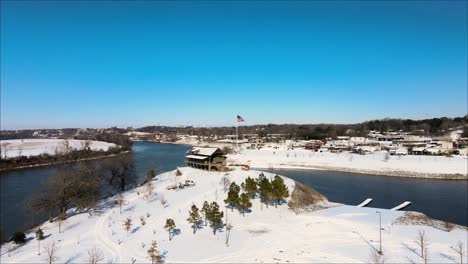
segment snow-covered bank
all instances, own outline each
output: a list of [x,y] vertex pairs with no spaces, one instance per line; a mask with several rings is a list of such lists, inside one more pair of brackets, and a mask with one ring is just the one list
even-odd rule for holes
[[[151,241],[156,239],[160,251],[165,254],[165,262],[226,262],[231,263],[236,262],[333,262],[369,262],[370,252],[379,245],[379,220],[377,210],[382,213],[382,238],[384,255],[388,262],[421,262],[420,257],[412,250],[418,247],[414,242],[420,230],[424,230],[430,241],[428,253],[431,263],[448,262],[457,255],[449,248],[461,240],[467,246],[467,229],[456,228],[449,232],[436,227],[413,225],[402,225],[395,223],[405,213],[373,208],[361,208],[343,205],[317,211],[305,212],[297,214],[284,203],[277,208],[261,206],[258,199],[253,200],[252,210],[243,217],[238,211],[227,211],[228,222],[233,225],[228,248],[225,244],[226,231],[220,231],[213,235],[212,229],[204,226],[194,234],[187,220],[191,205],[196,204],[200,209],[204,201],[217,201],[223,209],[226,196],[222,182],[223,177],[239,184],[249,176],[256,178],[260,172],[239,170],[223,173],[202,171],[189,168],[181,168],[182,176],[176,176],[175,170],[160,175],[153,181],[156,194],[148,202],[144,197],[146,187],[142,186],[124,193],[125,202],[120,215],[118,206],[114,205],[115,197],[104,200],[98,207],[98,213],[91,215],[85,213],[72,216],[63,223],[63,233],[58,234],[58,223],[46,223],[42,225],[46,238],[41,243],[42,255],[37,255],[37,242],[32,231],[26,237],[32,239],[23,246],[6,253],[11,244],[3,245],[0,262],[25,263],[45,262],[44,246],[54,241],[57,245],[57,262],[82,263],[88,260],[88,251],[95,246],[100,249],[105,257],[102,263],[131,263],[133,258],[137,263],[148,262],[147,251]],[[178,233],[169,241],[167,232],[164,228],[166,218],[174,219]],[[168,190],[167,186],[187,180],[195,181],[195,186],[177,190]],[[133,220],[131,231],[127,233],[122,224],[128,217]],[[297,184],[292,180],[284,178],[291,194]],[[168,203],[164,206],[159,202],[163,196]],[[145,226],[140,223],[140,216],[146,220]],[[265,173],[269,179],[273,174]]]
[[71,140],[57,139],[17,139],[13,140],[4,140],[0,141],[2,156],[9,158],[21,156],[37,156],[43,154],[54,155],[57,153],[66,153],[75,150],[82,150],[86,147],[93,151],[100,151],[98,150],[107,151],[109,148],[118,147],[114,144],[101,141],[92,141],[69,139]]
[[245,164],[255,168],[283,169],[287,168],[300,169],[311,169],[341,171],[369,174],[391,176],[448,179],[468,179],[468,161],[467,157],[455,156],[451,157],[439,156],[391,156],[383,152],[377,152],[372,154],[364,155],[348,153],[312,152],[314,151],[300,149],[296,150],[276,150],[272,149],[252,150],[247,149],[238,154],[228,155],[228,163],[239,164]]

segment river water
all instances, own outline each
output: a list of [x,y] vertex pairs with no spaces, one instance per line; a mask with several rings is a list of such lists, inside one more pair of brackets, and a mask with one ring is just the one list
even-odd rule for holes
[[[423,212],[434,218],[445,220],[468,226],[468,181],[449,181],[402,178],[355,174],[349,173],[306,170],[293,170],[287,169],[272,171],[291,178],[310,186],[328,197],[330,201],[349,204],[357,204],[368,198],[373,198],[374,202],[370,206],[382,208],[391,208],[406,200],[411,201],[412,205],[406,209]],[[0,172],[0,226],[3,236],[7,237],[16,231],[27,228],[45,221],[46,217],[33,217],[32,213],[25,208],[25,204],[32,192],[38,189],[43,182],[56,170],[57,166],[45,167],[4,172]],[[146,173],[149,168],[155,168],[159,173],[172,170],[179,166],[184,166],[185,153],[190,147],[181,145],[136,142],[133,148],[133,156],[137,178],[139,184],[146,177]],[[99,162],[102,160],[95,160],[91,162]]]

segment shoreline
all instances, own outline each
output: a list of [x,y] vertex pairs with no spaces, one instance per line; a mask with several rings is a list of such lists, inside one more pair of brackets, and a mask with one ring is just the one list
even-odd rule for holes
[[36,168],[50,166],[54,165],[65,164],[75,162],[92,160],[105,158],[112,157],[123,154],[129,153],[132,151],[128,150],[127,151],[123,151],[118,153],[112,153],[114,154],[100,156],[85,158],[74,160],[63,161],[53,162],[39,164],[20,166],[12,168],[4,168],[0,169],[0,172],[4,172],[17,170],[26,169]]
[[314,166],[288,165],[290,164],[279,164],[279,166],[269,167],[257,166],[249,165],[252,169],[261,170],[280,170],[284,169],[307,170],[323,171],[340,172],[344,172],[372,176],[383,176],[401,178],[424,179],[442,180],[459,181],[468,181],[468,175],[456,174],[437,174],[421,173],[406,171],[383,171],[363,170],[350,168],[336,167]]

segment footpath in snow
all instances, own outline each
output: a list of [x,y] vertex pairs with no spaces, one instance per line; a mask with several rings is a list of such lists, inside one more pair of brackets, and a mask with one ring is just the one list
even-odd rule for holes
[[384,152],[380,152],[364,155],[349,153],[314,152],[309,150],[300,149],[296,150],[277,150],[271,149],[251,150],[247,149],[241,151],[241,153],[228,156],[228,163],[235,164],[244,164],[254,168],[260,168],[277,169],[286,168],[309,169],[344,171],[369,174],[392,176],[450,179],[468,179],[468,161],[467,157],[457,156],[450,157],[440,156],[417,156],[413,155],[403,156],[391,156]]
[[[405,212],[381,209],[334,204],[323,201],[321,210],[304,210],[300,213],[291,210],[285,202],[277,207],[261,205],[258,198],[252,199],[253,205],[250,211],[243,216],[236,210],[225,209],[223,200],[227,197],[223,183],[223,177],[239,184],[249,176],[257,179],[260,172],[236,170],[227,173],[202,171],[189,168],[180,168],[182,175],[177,177],[175,170],[158,176],[153,182],[155,192],[149,199],[145,198],[146,185],[123,193],[125,201],[121,213],[115,203],[116,197],[109,198],[101,202],[95,212],[77,214],[68,218],[62,225],[63,233],[58,233],[58,223],[47,223],[42,224],[46,239],[41,242],[41,255],[37,254],[38,244],[33,231],[27,233],[27,243],[15,249],[11,243],[2,245],[0,263],[42,263],[46,261],[45,245],[55,242],[57,246],[57,263],[84,263],[88,261],[88,250],[97,247],[104,255],[103,263],[148,263],[147,250],[152,240],[157,241],[158,247],[167,262],[237,263],[242,262],[257,262],[346,263],[369,262],[371,253],[379,248],[379,219],[377,211],[381,212],[382,220],[382,242],[384,255],[387,262],[400,263],[421,262],[416,241],[418,231],[424,231],[430,242],[428,253],[430,261],[436,263],[446,263],[456,259],[458,255],[450,248],[460,241],[467,246],[467,229],[458,226],[449,231],[440,226],[429,224],[423,221],[418,224],[402,221]],[[219,230],[214,236],[211,227],[203,225],[195,234],[187,220],[190,207],[194,204],[201,208],[205,200],[209,202],[216,201],[227,216],[228,222],[232,227],[228,246],[226,246],[226,229]],[[176,228],[173,238],[169,240],[168,233],[164,228],[166,218],[174,219]],[[196,185],[177,190],[167,190],[169,186],[187,181],[193,181]],[[283,178],[290,194],[300,185],[287,178]],[[122,225],[127,218],[132,219],[131,231],[127,232]],[[273,178],[273,174],[265,173],[267,178]],[[143,226],[140,221],[141,216],[146,222]],[[161,200],[167,200],[166,205],[161,204]]]

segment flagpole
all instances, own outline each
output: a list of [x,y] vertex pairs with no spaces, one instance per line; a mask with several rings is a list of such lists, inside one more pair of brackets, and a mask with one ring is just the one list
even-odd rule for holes
[[236,118],[236,142],[235,147],[236,145],[236,149],[237,151],[238,143],[238,124],[237,115]]

